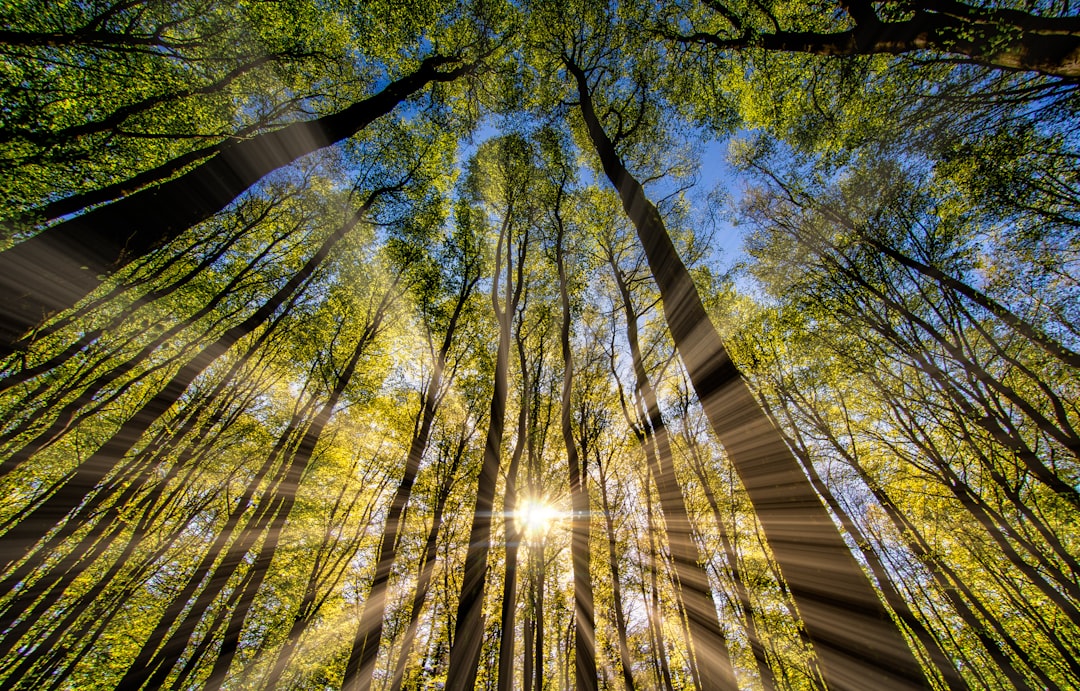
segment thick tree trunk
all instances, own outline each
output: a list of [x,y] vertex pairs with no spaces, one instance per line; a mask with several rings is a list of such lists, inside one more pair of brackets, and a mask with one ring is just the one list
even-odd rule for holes
[[[835,689],[922,689],[929,683],[919,663],[864,572],[854,558],[821,501],[769,417],[764,413],[728,354],[706,312],[691,277],[675,249],[657,209],[647,198],[640,183],[627,171],[596,115],[585,73],[572,62],[566,68],[576,80],[582,115],[607,177],[618,191],[627,215],[636,228],[662,297],[666,321],[703,409],[740,476],[798,608],[829,685]],[[710,650],[699,655],[720,654]]]
[[972,63],[999,69],[1028,71],[1072,81],[1080,79],[1080,20],[1076,17],[1042,17],[1017,10],[990,8],[964,4],[955,0],[935,0],[917,3],[911,18],[900,21],[881,21],[873,10],[874,3],[863,0],[842,1],[838,3],[856,21],[853,29],[838,32],[780,31],[769,33],[749,30],[731,39],[705,33],[674,37],[679,41],[704,43],[723,49],[741,49],[759,47],[772,51],[800,52],[824,56],[841,56],[887,54],[896,55],[921,51],[962,56]]
[[622,300],[628,343],[635,375],[635,398],[644,405],[645,412],[639,426],[644,436],[642,443],[658,492],[667,530],[668,540],[681,600],[686,613],[689,634],[688,645],[694,652],[693,658],[700,675],[702,689],[736,688],[736,683],[726,639],[721,629],[707,574],[695,543],[682,489],[674,471],[674,459],[668,430],[660,410],[656,395],[646,370],[638,338],[637,313],[633,306],[630,290],[621,271],[612,258],[612,271]]
[[459,62],[453,58],[435,56],[424,60],[417,70],[387,85],[382,91],[339,112],[258,135],[227,148],[181,176],[53,226],[0,253],[0,292],[8,296],[0,316],[0,355],[7,354],[24,333],[52,313],[71,307],[100,284],[101,277],[179,236],[183,232],[225,208],[263,176],[302,157],[355,134],[431,82],[448,82],[466,73],[472,66],[461,66],[444,73],[438,67]]

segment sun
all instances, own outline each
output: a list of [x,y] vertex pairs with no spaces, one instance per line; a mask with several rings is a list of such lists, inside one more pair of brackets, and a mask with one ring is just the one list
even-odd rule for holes
[[553,506],[542,499],[529,498],[524,500],[515,513],[515,517],[519,528],[527,538],[537,538],[545,536],[560,516],[560,512]]

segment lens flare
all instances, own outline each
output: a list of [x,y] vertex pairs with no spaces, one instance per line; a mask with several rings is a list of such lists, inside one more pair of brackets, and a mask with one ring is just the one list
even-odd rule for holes
[[560,518],[560,512],[553,506],[542,499],[530,498],[524,501],[516,512],[516,520],[520,530],[530,539],[542,538],[548,534],[554,524]]

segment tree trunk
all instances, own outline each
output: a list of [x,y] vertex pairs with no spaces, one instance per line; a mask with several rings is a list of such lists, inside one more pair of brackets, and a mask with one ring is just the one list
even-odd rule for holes
[[673,691],[673,683],[663,629],[663,615],[659,598],[658,577],[658,557],[655,537],[656,532],[651,492],[647,476],[641,484],[646,500],[646,508],[648,549],[649,595],[646,600],[653,653],[658,669],[658,673],[666,691]]
[[567,457],[572,508],[571,529],[571,550],[573,569],[575,615],[574,619],[575,687],[578,691],[595,691],[597,687],[597,672],[595,658],[595,614],[592,579],[590,569],[590,504],[586,481],[586,473],[579,456],[577,445],[573,435],[571,402],[574,368],[570,339],[570,324],[571,312],[563,249],[564,229],[559,217],[555,253],[558,273],[561,311],[560,340],[564,370],[561,398],[561,429]]
[[[62,351],[33,365],[8,374],[0,382],[0,392],[5,392],[46,372],[65,363],[82,351],[93,352],[95,356],[104,349],[90,350],[103,333],[114,330],[135,314],[140,309],[170,295],[189,283],[224,257],[226,252],[268,216],[274,204],[268,204],[266,209],[239,229],[231,232],[193,266],[176,279],[164,286],[153,288],[133,301],[102,326],[87,331]],[[152,278],[165,274],[169,267],[164,265],[159,267],[152,277],[139,277],[121,284],[101,299],[89,301],[90,305],[98,306],[118,297]],[[75,322],[89,314],[88,304],[49,325],[50,331],[59,324]],[[169,264],[182,260],[191,248],[170,257]],[[101,355],[101,361],[108,357],[107,353]]]
[[404,468],[404,472],[393,499],[387,516],[377,557],[374,578],[366,598],[347,664],[342,687],[344,691],[369,691],[377,658],[383,626],[389,577],[395,561],[399,536],[404,526],[404,512],[411,495],[420,464],[428,445],[432,428],[440,403],[444,384],[443,377],[459,318],[476,282],[477,278],[467,275],[461,277],[462,284],[440,348],[434,360],[431,376],[424,386],[420,413],[420,425],[411,442]]
[[504,496],[504,531],[506,538],[505,575],[503,584],[501,629],[497,686],[500,691],[512,691],[515,638],[515,617],[517,602],[517,585],[518,555],[522,531],[517,524],[517,479],[520,462],[525,449],[528,430],[528,404],[529,378],[520,318],[516,330],[516,338],[522,388],[515,444],[507,474]]
[[450,468],[446,472],[439,487],[432,519],[432,524],[427,535],[412,603],[409,623],[403,638],[391,685],[391,691],[401,691],[407,662],[418,627],[422,609],[428,593],[437,555],[437,538],[442,525],[445,508],[459,466],[465,452],[466,446],[471,436],[471,432],[467,435],[463,428]]
[[[888,604],[925,650],[950,691],[963,691],[970,688],[949,659],[933,634],[915,614],[893,583],[887,569],[860,527],[854,521],[818,473],[798,427],[794,427],[794,437],[789,443],[814,486],[852,538],[877,581]],[[829,440],[841,455],[847,456],[847,451],[825,426],[818,425],[819,431],[829,434]],[[794,423],[789,415],[789,423]]]
[[[512,315],[516,312],[523,287],[524,256],[527,243],[527,232],[520,239],[516,287],[514,281],[512,224],[513,204],[511,200],[497,242],[495,275],[491,290],[491,302],[499,324],[499,337],[489,416],[489,425],[479,477],[455,625],[454,640],[450,652],[446,683],[449,689],[470,689],[474,688],[484,637],[483,605],[495,491],[501,459],[501,449],[505,420]],[[505,293],[502,308],[499,304],[499,278],[504,248],[506,253]]]
[[[340,581],[344,573],[344,569],[355,550],[344,547],[334,559],[326,559],[335,547],[341,545],[341,539],[334,536],[335,529],[348,519],[357,526],[347,545],[357,544],[379,502],[383,490],[388,482],[386,477],[371,494],[374,498],[356,520],[350,519],[357,502],[366,487],[371,473],[367,472],[340,519],[338,514],[348,483],[342,483],[323,536],[323,540],[306,582],[303,595],[283,644],[274,657],[274,661],[264,679],[269,681],[268,687],[272,689],[280,682],[307,629],[320,610],[325,600]],[[244,676],[250,674],[255,664],[249,662],[244,671]],[[359,467],[359,457],[351,472],[355,473]],[[320,589],[324,594],[320,598]]]
[[[989,635],[985,624],[990,625],[1014,654],[1036,674],[1047,688],[1058,688],[1029,657],[1023,644],[1013,638],[1004,628],[1000,620],[987,609],[954,570],[936,555],[916,525],[904,515],[881,486],[859,464],[851,466],[871,491],[910,550],[927,568],[934,581],[963,621],[975,634],[1002,673],[1013,687],[1030,691],[1033,687],[1002,649],[1000,643]],[[980,613],[984,621],[979,620]]]
[[[257,536],[256,526],[266,515],[272,501],[270,495],[288,471],[288,448],[310,423],[315,400],[312,400],[295,412],[287,428],[279,437],[273,449],[248,482],[245,491],[233,505],[224,524],[179,591],[171,601],[120,682],[117,688],[140,689],[147,685],[153,688],[159,687],[185,649],[203,614],[224,587]],[[269,485],[260,501],[256,501],[256,493],[265,480]],[[246,523],[243,516],[251,513]]]
[[[755,619],[749,589],[740,567],[738,551],[728,531],[719,503],[712,486],[697,440],[689,430],[684,427],[683,439],[690,452],[691,467],[703,489],[720,538],[728,568],[751,651],[764,691],[776,691],[776,682],[773,671],[769,664],[765,648],[761,640]],[[684,419],[688,417],[688,399],[687,406],[682,409]]]
[[659,407],[658,400],[645,368],[638,337],[637,314],[633,306],[630,290],[620,269],[612,257],[610,263],[623,306],[628,344],[635,374],[635,397],[646,409],[639,426],[643,434],[642,444],[656,484],[664,517],[679,596],[686,613],[689,633],[688,648],[693,651],[690,656],[699,672],[703,689],[736,688],[736,683],[726,639],[721,629],[708,578],[695,543],[682,489],[674,471],[674,460],[669,433]]
[[607,476],[602,465],[599,483],[608,550],[608,566],[612,581],[612,589],[615,624],[618,641],[619,658],[623,683],[626,691],[635,691],[635,684],[633,674],[633,665],[629,649],[623,601],[619,561],[616,548],[617,542],[613,512],[607,489]]
[[[281,466],[271,480],[270,489],[260,498],[256,511],[211,574],[195,602],[184,611],[184,616],[163,645],[147,660],[149,651],[153,651],[172,625],[176,615],[164,617],[119,685],[123,688],[161,687],[180,658],[204,613],[238,567],[259,536],[268,530],[268,551],[264,550],[265,562],[256,561],[251,568],[267,568],[294,502],[297,489],[323,431],[359,363],[361,355],[378,333],[387,308],[392,304],[395,287],[391,286],[362,332],[330,395],[309,422],[294,418],[295,425],[284,433],[279,447],[282,453],[294,433],[305,430],[290,457],[282,459]],[[184,608],[195,589],[199,585],[242,514],[248,510],[254,490],[264,474],[258,472],[249,485],[248,493],[237,504],[226,527],[217,538],[215,546],[204,557],[200,568],[189,579],[184,591],[169,609]],[[251,598],[243,601],[232,633],[238,638]],[[266,573],[255,573],[256,588]],[[222,653],[230,658],[235,650],[225,649]]]
[[[125,362],[102,373],[95,378],[71,401],[64,406],[50,425],[6,459],[0,466],[0,477],[4,477],[34,455],[56,442],[66,431],[72,428],[82,419],[100,410],[101,402],[87,410],[81,410],[95,401],[104,390],[148,360],[153,353],[163,345],[171,343],[184,331],[209,315],[236,290],[272,249],[284,238],[280,236],[269,244],[208,301],[192,314],[169,327],[140,348],[138,352]],[[188,352],[186,348],[162,364],[155,364],[150,368],[150,372],[172,363]],[[118,390],[104,398],[110,402],[133,382],[129,382],[120,386]],[[134,381],[144,378],[148,372],[135,376]],[[199,337],[205,337],[205,332]]]
[[179,236],[182,232],[220,212],[262,177],[306,155],[354,135],[431,82],[451,81],[471,70],[470,64],[440,73],[439,66],[461,62],[454,58],[435,56],[422,61],[417,70],[389,84],[383,90],[339,112],[255,136],[224,149],[215,156],[178,177],[53,226],[0,253],[0,291],[9,297],[0,316],[0,355],[6,355],[23,334],[50,314],[70,307],[100,284],[101,277]]
[[[690,275],[678,255],[656,207],[647,199],[641,185],[625,168],[595,113],[585,72],[570,61],[565,66],[576,81],[582,115],[607,177],[619,192],[625,212],[635,226],[663,300],[665,318],[703,409],[732,461],[751,500],[816,651],[828,684],[835,689],[922,689],[929,684],[923,670],[862,569],[852,555],[832,519],[774,425],[756,401],[722,343],[705,310]],[[705,650],[700,655],[720,655],[719,651]]]
[[900,21],[881,21],[873,10],[874,3],[856,0],[838,3],[855,21],[854,29],[829,33],[805,31],[745,32],[741,37],[727,38],[705,33],[674,37],[679,41],[707,43],[721,49],[740,49],[760,47],[770,51],[800,52],[824,56],[845,56],[882,54],[897,55],[922,51],[963,56],[971,63],[1010,71],[1021,70],[1072,81],[1080,77],[1080,24],[1075,17],[1044,17],[1013,9],[969,5],[953,0],[935,0],[916,4],[910,17]]

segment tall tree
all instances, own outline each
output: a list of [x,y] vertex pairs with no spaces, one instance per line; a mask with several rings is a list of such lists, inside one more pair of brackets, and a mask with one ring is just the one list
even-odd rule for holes
[[[455,626],[454,642],[450,654],[447,683],[451,688],[470,688],[474,686],[484,639],[484,597],[495,490],[500,463],[507,395],[510,346],[513,319],[524,289],[525,264],[532,222],[530,188],[534,186],[533,153],[529,144],[520,136],[513,135],[493,141],[486,149],[488,156],[474,162],[473,176],[491,174],[499,228],[495,252],[495,261],[490,298],[499,327],[499,332],[487,437],[479,478]],[[473,182],[479,195],[484,194],[481,180],[474,176]]]
[[560,410],[560,423],[567,459],[572,510],[571,525],[571,548],[574,584],[574,638],[575,688],[586,690],[596,689],[597,679],[595,636],[595,612],[591,566],[591,537],[590,502],[585,469],[588,457],[580,455],[572,424],[572,395],[574,375],[574,363],[571,345],[571,309],[565,246],[567,231],[563,207],[569,181],[565,168],[556,164],[555,196],[551,212],[555,235],[554,248],[559,284],[561,319],[559,340],[563,363],[563,377]]
[[608,258],[621,301],[634,374],[634,396],[637,421],[633,426],[640,439],[653,478],[656,482],[681,598],[688,615],[691,641],[700,658],[698,666],[704,669],[703,679],[714,680],[706,683],[734,686],[735,680],[726,640],[720,626],[707,575],[695,542],[682,488],[674,470],[675,460],[668,430],[659,406],[655,391],[647,373],[638,336],[638,313],[634,305],[627,277],[619,266],[613,253]]
[[[711,323],[688,271],[678,256],[658,210],[647,198],[642,186],[624,166],[595,109],[588,76],[569,51],[563,55],[567,71],[574,81],[583,119],[606,176],[619,193],[626,213],[636,228],[663,300],[665,318],[702,406],[734,464],[751,499],[830,683],[840,688],[856,688],[871,679],[884,688],[918,688],[927,684],[924,672],[852,554],[773,423],[757,403]],[[703,650],[705,657],[720,653]]]

